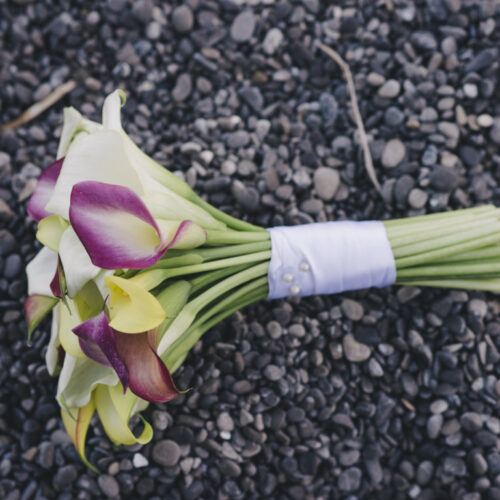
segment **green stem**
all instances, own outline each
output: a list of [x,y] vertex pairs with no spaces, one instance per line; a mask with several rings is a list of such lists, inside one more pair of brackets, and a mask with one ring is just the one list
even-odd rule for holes
[[407,226],[410,224],[419,223],[423,221],[434,221],[444,219],[448,220],[453,218],[462,216],[465,214],[479,214],[496,210],[496,207],[492,205],[486,205],[477,207],[451,211],[412,217],[388,220],[383,222],[386,227]]
[[426,240],[451,234],[457,234],[467,232],[472,229],[489,226],[493,224],[498,223],[498,219],[488,214],[486,216],[480,217],[469,217],[443,223],[436,223],[423,225],[419,224],[418,227],[412,230],[412,226],[408,227],[411,231],[405,233],[397,234],[389,232],[387,234],[393,248],[395,248],[407,245],[411,245],[417,242]]
[[191,291],[191,295],[195,295],[195,294],[209,285],[214,282],[220,281],[222,279],[230,275],[248,268],[253,264],[249,264],[245,264],[238,266],[233,266],[226,268],[209,272],[204,273],[190,280],[192,286]]
[[266,241],[270,240],[270,235],[268,231],[250,232],[227,231],[211,230],[207,230],[207,240],[205,244],[209,246],[212,245],[217,245],[234,244]]
[[[472,251],[462,253],[448,257],[446,260],[447,263],[456,262],[460,262],[473,261],[487,259],[500,258],[500,245],[495,245],[488,247],[484,248],[480,248]],[[436,262],[440,262],[440,259],[437,259]]]
[[247,294],[244,299],[235,301],[225,304],[224,310],[210,319],[206,323],[193,325],[189,328],[182,337],[177,340],[175,344],[171,345],[162,358],[171,372],[175,372],[180,366],[190,350],[199,340],[205,332],[224,319],[228,317],[237,311],[251,304],[262,300],[267,296],[268,292],[266,286]]
[[157,263],[151,267],[155,268],[178,267],[170,264],[171,261],[177,261],[182,262],[182,259],[189,259],[193,260],[198,259],[198,262],[188,262],[188,264],[179,264],[182,265],[200,263],[211,260],[254,253],[271,249],[271,244],[270,240],[252,243],[239,244],[210,248],[198,248],[190,250],[171,250]]
[[198,312],[208,305],[209,303],[235,288],[254,279],[267,275],[269,262],[265,262],[256,265],[251,268],[235,274],[216,284],[188,303],[174,321],[169,328],[163,337],[158,348],[158,352],[160,355],[174,342],[179,338],[194,321]]
[[233,266],[238,266],[242,264],[264,261],[269,261],[271,256],[271,250],[241,256],[211,261],[206,263],[170,269],[157,269],[147,270],[129,279],[148,291],[156,287],[166,280],[175,277],[200,273]]
[[494,274],[500,272],[500,261],[496,260],[483,262],[461,263],[444,264],[438,265],[423,266],[401,269],[397,273],[397,279],[414,278],[457,276],[475,276],[483,274]]
[[404,280],[397,280],[396,285],[418,286],[433,287],[457,289],[474,290],[496,292],[500,292],[500,279],[490,279],[468,280],[463,279],[437,280],[436,281],[430,280],[424,280],[408,281]]
[[500,239],[500,223],[492,221],[487,225],[472,229],[464,233],[456,233],[447,235],[440,237],[431,238],[427,240],[395,248],[393,248],[393,252],[395,259],[412,256],[420,256],[418,254],[448,247],[454,247],[469,241],[474,241],[482,237],[493,235]]
[[397,270],[405,268],[430,263],[447,258],[447,257],[493,244],[500,242],[500,234],[490,234],[472,240],[446,247],[440,248],[403,258],[400,257],[395,259]]

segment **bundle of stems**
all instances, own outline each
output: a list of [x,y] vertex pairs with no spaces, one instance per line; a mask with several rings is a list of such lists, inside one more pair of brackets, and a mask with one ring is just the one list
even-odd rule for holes
[[[226,317],[249,304],[263,300],[268,294],[267,272],[271,255],[271,243],[268,231],[249,225],[241,226],[241,222],[226,218],[225,222],[232,230],[220,232],[208,231],[207,241],[203,247],[190,250],[172,250],[149,269],[127,272],[123,275],[156,295],[176,280],[187,280],[191,286],[187,301],[166,329],[159,351],[168,368],[174,372],[181,364],[188,352],[206,331]],[[474,208],[386,221],[384,223],[395,261],[397,273],[396,284],[491,291],[500,292],[500,209],[488,205]]]

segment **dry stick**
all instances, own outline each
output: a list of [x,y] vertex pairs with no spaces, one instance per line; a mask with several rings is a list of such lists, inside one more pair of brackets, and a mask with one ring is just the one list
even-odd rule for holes
[[368,141],[364,126],[362,117],[359,109],[355,87],[351,72],[349,66],[336,51],[318,41],[317,46],[337,63],[341,68],[344,74],[347,83],[349,94],[351,99],[353,114],[359,131],[361,144],[364,155],[365,167],[369,177],[378,192],[382,195],[382,191],[375,172],[371,155],[369,148]]
[[29,122],[38,116],[74,89],[77,85],[76,81],[70,80],[57,88],[43,99],[30,107],[20,116],[16,119],[1,126],[0,127],[0,133],[16,128]]

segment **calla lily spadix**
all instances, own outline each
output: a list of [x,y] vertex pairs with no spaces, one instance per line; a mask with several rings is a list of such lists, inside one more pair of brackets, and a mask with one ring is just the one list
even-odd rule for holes
[[152,438],[152,427],[144,420],[141,432],[133,433],[128,422],[151,402],[163,403],[181,395],[171,377],[206,331],[237,310],[265,298],[337,292],[395,283],[500,291],[500,211],[492,206],[383,222],[317,224],[266,230],[225,214],[203,200],[186,183],[141,151],[123,130],[120,113],[124,100],[123,91],[115,91],[104,99],[101,123],[86,119],[74,108],[66,108],[56,161],[44,170],[26,210],[38,224],[37,239],[43,246],[27,267],[28,293],[25,309],[30,336],[52,310],[51,334],[46,356],[48,372],[59,377],[56,398],[61,408],[63,422],[84,463],[91,467],[85,453],[85,439],[92,416],[97,413],[106,433],[115,444],[145,444]]

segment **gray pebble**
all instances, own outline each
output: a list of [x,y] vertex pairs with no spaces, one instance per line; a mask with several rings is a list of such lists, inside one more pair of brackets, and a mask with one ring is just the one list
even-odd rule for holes
[[115,498],[119,496],[120,490],[119,485],[117,481],[113,476],[107,475],[100,475],[97,479],[99,487],[104,494],[105,495],[110,498]]
[[436,166],[432,171],[429,178],[430,184],[435,190],[444,192],[448,192],[458,187],[459,182],[459,178],[457,173],[453,169],[445,167],[440,166]]
[[396,97],[399,95],[401,86],[397,80],[391,79],[385,82],[378,90],[378,95],[383,98],[387,98],[391,99]]
[[435,414],[430,417],[427,422],[427,434],[430,439],[436,439],[439,435],[441,431],[443,424],[443,416],[440,414]]
[[267,365],[264,370],[264,375],[268,380],[273,381],[277,381],[281,379],[283,375],[281,368],[275,365]]
[[416,475],[416,479],[419,485],[425,486],[429,483],[432,478],[434,474],[434,468],[433,463],[427,460],[420,463],[417,469]]
[[255,16],[251,10],[245,10],[236,16],[234,19],[230,29],[230,34],[232,39],[237,42],[245,42],[249,40],[252,36],[255,28]]
[[351,492],[355,491],[359,488],[361,480],[362,474],[361,470],[356,467],[351,467],[340,474],[338,481],[338,486],[340,490],[347,492]]
[[483,426],[483,420],[481,415],[477,413],[473,412],[467,412],[462,414],[460,418],[460,423],[464,430],[468,432],[476,432],[480,430]]
[[363,317],[364,311],[363,306],[358,302],[354,300],[350,299],[344,299],[341,304],[342,310],[347,317],[349,319],[353,321],[359,321]]
[[194,21],[193,14],[190,8],[186,5],[180,5],[173,10],[172,15],[172,22],[175,30],[179,33],[187,33],[192,30]]
[[192,91],[192,82],[191,75],[187,73],[181,73],[177,79],[176,84],[172,92],[172,95],[175,100],[180,102],[186,100],[190,95]]
[[228,412],[223,412],[218,415],[217,420],[217,426],[221,431],[232,432],[234,429],[234,423],[232,418]]
[[319,198],[325,201],[331,201],[336,194],[340,184],[340,177],[338,171],[334,169],[326,167],[320,167],[314,171],[314,187]]
[[370,357],[371,353],[370,347],[357,341],[353,335],[349,333],[343,337],[343,347],[346,358],[350,361],[355,362],[360,362],[364,361]]
[[383,151],[381,160],[382,164],[385,168],[393,168],[397,166],[402,162],[404,158],[406,153],[406,149],[404,145],[401,140],[397,139],[392,139],[386,143]]
[[428,199],[428,194],[424,191],[418,188],[415,188],[410,191],[408,198],[408,201],[410,206],[415,209],[419,209],[423,208],[426,204]]
[[179,445],[175,442],[171,440],[161,440],[154,445],[152,451],[152,457],[154,462],[162,466],[170,467],[175,465],[178,463],[181,453]]
[[280,29],[276,28],[271,28],[267,33],[264,39],[263,44],[263,50],[269,55],[273,55],[282,42],[284,37]]

